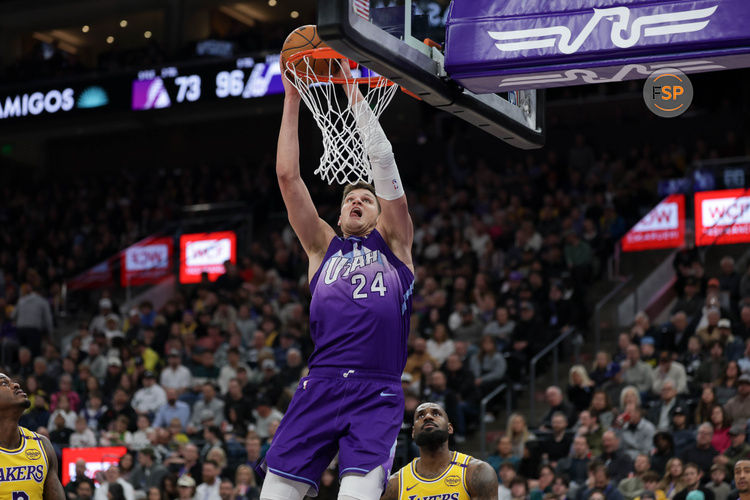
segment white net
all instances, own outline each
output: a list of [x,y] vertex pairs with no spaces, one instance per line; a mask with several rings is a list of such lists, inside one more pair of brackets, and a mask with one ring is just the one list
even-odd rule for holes
[[[373,73],[367,78],[362,76],[362,72],[368,72],[365,68],[360,67],[345,71],[344,65],[350,65],[347,59],[330,59],[330,74],[344,80],[340,85],[331,83],[327,76],[319,76],[313,69],[322,65],[321,61],[307,55],[297,60],[287,61],[288,76],[313,116],[322,133],[323,145],[323,153],[315,173],[329,184],[348,184],[362,181],[372,183],[371,167],[369,163],[367,149],[362,138],[370,136],[370,130],[377,125],[377,121],[394,96],[398,86],[390,83],[386,78]],[[361,94],[368,105],[369,109],[359,106],[351,106],[348,94],[358,86]]]

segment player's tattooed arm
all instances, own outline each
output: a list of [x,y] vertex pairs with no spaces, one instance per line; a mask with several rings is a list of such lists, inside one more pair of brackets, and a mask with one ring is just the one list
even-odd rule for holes
[[66,496],[58,474],[58,460],[55,452],[49,440],[45,436],[40,436],[41,442],[49,461],[47,474],[43,490],[43,500],[66,500]]
[[399,480],[397,472],[391,476],[388,482],[386,489],[381,498],[381,500],[397,500],[399,495]]
[[467,480],[468,491],[472,500],[498,500],[498,482],[497,475],[493,468],[485,462],[477,459],[473,459],[468,463],[467,474],[468,482]]

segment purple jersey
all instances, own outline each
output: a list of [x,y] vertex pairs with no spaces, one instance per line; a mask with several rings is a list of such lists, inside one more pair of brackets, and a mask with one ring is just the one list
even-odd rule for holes
[[395,256],[377,230],[373,230],[367,237],[333,237],[320,267],[311,280],[310,330],[315,349],[308,363],[311,369],[318,367],[335,367],[376,371],[399,376],[405,367],[414,281],[414,276],[411,270]]

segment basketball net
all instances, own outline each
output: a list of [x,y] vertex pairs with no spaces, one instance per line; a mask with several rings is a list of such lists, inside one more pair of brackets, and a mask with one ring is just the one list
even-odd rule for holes
[[[318,168],[314,172],[329,184],[349,184],[361,181],[372,184],[372,173],[365,140],[378,125],[379,118],[392,99],[398,87],[384,77],[374,74],[363,78],[361,71],[369,71],[360,66],[351,70],[351,77],[345,72],[343,66],[349,67],[349,60],[328,49],[316,49],[295,54],[286,61],[288,77],[311,112],[322,134],[323,151]],[[319,75],[313,71],[316,59],[330,59],[330,75]],[[349,93],[354,92],[358,87],[364,100],[355,104],[350,102]]]

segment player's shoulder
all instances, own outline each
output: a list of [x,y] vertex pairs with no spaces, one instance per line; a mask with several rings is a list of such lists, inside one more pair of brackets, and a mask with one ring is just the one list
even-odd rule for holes
[[390,476],[385,490],[382,495],[381,500],[396,500],[399,498],[401,479],[401,472],[403,468],[393,473]]
[[465,477],[467,488],[470,494],[483,498],[485,493],[497,492],[498,485],[497,474],[493,468],[485,461],[469,456],[466,465],[466,475]]

